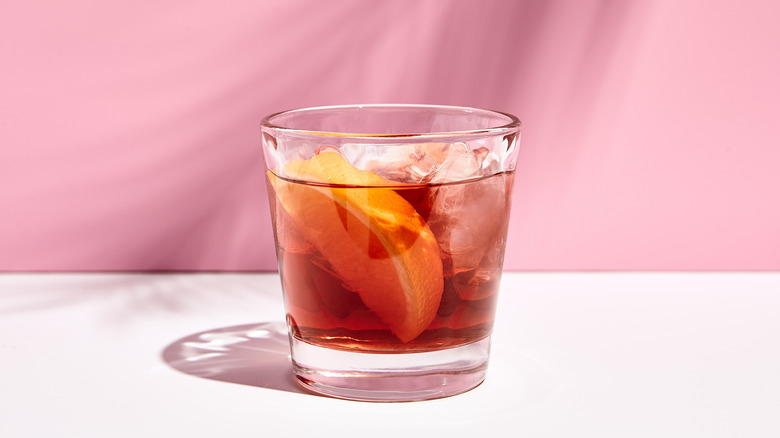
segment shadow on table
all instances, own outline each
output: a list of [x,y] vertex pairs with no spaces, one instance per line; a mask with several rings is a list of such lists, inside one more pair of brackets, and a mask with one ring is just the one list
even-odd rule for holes
[[[189,375],[218,381],[323,397],[313,392],[308,391],[296,383],[293,373],[286,325],[281,322],[263,322],[259,323],[218,328],[189,335],[168,345],[162,352],[162,359],[172,368]],[[515,377],[502,382],[495,391],[506,394],[512,394],[513,408],[538,406],[554,394],[560,383],[556,377],[551,375],[546,365],[533,358],[513,349],[495,351],[491,367],[500,374]]]
[[162,355],[163,360],[174,369],[190,375],[219,381],[305,394],[313,394],[300,387],[294,380],[290,356],[286,326],[281,322],[266,322],[213,329],[187,336],[172,343],[163,350]]

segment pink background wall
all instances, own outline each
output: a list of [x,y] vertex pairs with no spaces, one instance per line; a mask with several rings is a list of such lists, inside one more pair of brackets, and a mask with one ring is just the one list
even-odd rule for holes
[[259,146],[258,121],[269,112],[310,105],[382,102],[437,103],[485,107],[515,113],[525,122],[506,269],[773,270],[780,268],[780,32],[777,25],[780,3],[768,1],[641,0],[635,1],[443,1],[439,0],[363,1],[191,1],[129,2],[32,0],[0,3],[0,270],[272,270],[275,264]]

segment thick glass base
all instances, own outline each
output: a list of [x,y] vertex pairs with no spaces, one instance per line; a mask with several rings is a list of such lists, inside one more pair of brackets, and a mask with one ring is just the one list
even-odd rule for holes
[[351,400],[385,402],[416,401],[439,398],[460,394],[477,386],[484,380],[487,368],[490,346],[490,337],[462,346],[443,350],[417,353],[383,353],[351,352],[325,348],[306,343],[292,337],[291,342],[293,368],[298,381],[307,389],[324,395]]

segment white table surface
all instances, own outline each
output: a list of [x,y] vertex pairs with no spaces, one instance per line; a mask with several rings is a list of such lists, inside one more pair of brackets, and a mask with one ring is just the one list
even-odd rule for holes
[[467,394],[425,402],[387,404],[344,401],[312,395],[299,389],[291,380],[280,288],[277,274],[0,274],[0,437],[139,437],[380,436],[481,437],[485,436],[576,437],[780,437],[780,273],[506,273],[502,285],[488,380]]

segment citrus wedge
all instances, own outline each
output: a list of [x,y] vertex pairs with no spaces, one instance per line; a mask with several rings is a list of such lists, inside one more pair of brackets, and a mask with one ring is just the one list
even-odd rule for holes
[[435,317],[443,289],[442,265],[438,246],[434,236],[423,219],[407,201],[390,188],[386,188],[390,182],[372,172],[357,169],[351,165],[337,152],[325,151],[307,160],[290,161],[282,170],[285,177],[294,180],[313,182],[318,184],[295,183],[278,177],[269,170],[268,178],[274,190],[277,202],[289,215],[295,225],[315,247],[348,288],[358,294],[366,306],[379,317],[402,342],[410,342],[429,326]]

